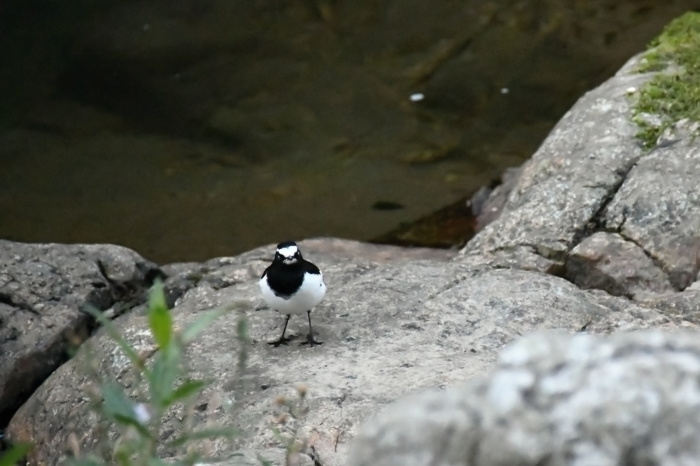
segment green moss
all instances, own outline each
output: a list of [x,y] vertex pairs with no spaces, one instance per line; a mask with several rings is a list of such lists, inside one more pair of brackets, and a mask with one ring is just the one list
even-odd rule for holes
[[682,119],[688,119],[692,121],[700,121],[700,13],[689,12],[674,20],[666,26],[662,34],[651,42],[639,72],[660,71],[655,77],[641,88],[635,107],[633,119],[639,125],[640,130],[637,136],[647,148],[652,148],[662,132]]

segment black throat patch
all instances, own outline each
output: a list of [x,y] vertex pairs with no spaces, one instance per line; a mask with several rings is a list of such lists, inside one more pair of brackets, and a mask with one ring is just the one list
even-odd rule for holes
[[267,280],[270,287],[277,297],[288,299],[298,291],[302,284],[305,273],[319,274],[319,268],[308,262],[302,260],[294,264],[287,265],[285,264],[272,264],[266,271]]

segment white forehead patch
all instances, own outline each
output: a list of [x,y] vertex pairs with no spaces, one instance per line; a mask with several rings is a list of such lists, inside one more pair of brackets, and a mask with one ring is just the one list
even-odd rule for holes
[[293,245],[292,246],[288,246],[283,248],[278,249],[277,252],[286,258],[290,258],[294,256],[298,251],[298,250],[297,246]]

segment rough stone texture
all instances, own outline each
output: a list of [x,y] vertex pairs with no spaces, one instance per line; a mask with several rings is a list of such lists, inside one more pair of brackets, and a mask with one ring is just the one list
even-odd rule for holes
[[158,272],[157,267],[129,249],[112,245],[84,245],[26,244],[0,240],[0,425],[6,424],[13,413],[41,382],[67,358],[66,351],[86,338],[93,320],[80,309],[86,304],[105,310],[115,304],[118,309],[128,307],[128,302],[138,299],[143,289],[149,285]]
[[644,154],[634,136],[638,128],[629,119],[631,104],[628,94],[629,87],[638,87],[650,78],[650,74],[639,74],[632,72],[639,62],[636,58],[631,60],[611,79],[583,96],[555,127],[540,148],[526,164],[499,218],[484,228],[462,251],[462,260],[469,261],[475,256],[495,255],[503,250],[510,256],[515,251],[523,250],[560,262],[586,231],[590,224],[620,185],[631,168]]
[[630,172],[623,184],[612,200],[605,213],[605,225],[618,231],[622,236],[638,245],[663,268],[677,289],[684,289],[694,281],[700,266],[700,191],[697,184],[700,179],[700,147],[691,135],[697,128],[697,124],[691,125],[686,121],[677,125],[673,132],[662,135],[662,139],[654,151],[642,158]]
[[672,293],[656,296],[643,301],[643,305],[654,308],[665,314],[674,318],[679,318],[696,324],[700,324],[700,288],[697,281],[692,286],[680,293]]
[[566,261],[566,274],[574,283],[585,289],[596,288],[617,296],[626,296],[636,300],[653,294],[670,293],[674,291],[666,273],[655,265],[654,261],[646,255],[643,249],[632,242],[626,241],[620,234],[597,232],[589,237],[573,248]]
[[700,150],[692,136],[698,125],[682,121],[662,135],[652,152],[644,151],[635,137],[638,127],[630,120],[635,91],[653,75],[634,72],[641,59],[635,56],[613,78],[581,98],[558,124],[534,156],[524,166],[502,209],[501,216],[485,227],[462,251],[458,260],[501,267],[514,267],[566,276],[584,288],[596,288],[637,300],[684,289],[694,281],[700,269],[700,193],[697,189],[697,181],[700,177]]
[[696,333],[645,331],[600,338],[592,335],[567,335],[542,332],[523,338],[503,351],[495,368],[487,379],[442,392],[434,391],[404,400],[381,413],[368,423],[356,438],[350,456],[349,466],[494,466],[498,465],[547,466],[691,465],[700,463],[700,444],[696,441],[700,427],[700,344]]
[[[238,352],[235,315],[226,316],[192,345],[189,355],[194,376],[214,379],[200,403],[208,403],[212,397],[237,401],[245,409],[217,410],[219,423],[239,426],[248,435],[233,444],[216,443],[212,447],[217,454],[230,457],[226,464],[244,464],[255,459],[247,453],[257,451],[270,458],[278,458],[282,449],[270,430],[276,396],[294,396],[294,386],[303,383],[309,388],[310,413],[297,424],[299,438],[306,439],[323,465],[344,465],[348,444],[361,422],[383,405],[406,394],[437,386],[446,387],[483,374],[493,363],[500,348],[525,332],[543,328],[602,332],[659,326],[677,328],[673,321],[656,312],[619,299],[613,308],[607,304],[612,297],[583,291],[561,278],[518,270],[497,270],[444,261],[405,260],[415,252],[399,253],[400,248],[391,248],[393,261],[389,262],[385,248],[335,240],[318,240],[301,243],[305,256],[318,263],[327,278],[329,294],[313,314],[314,327],[324,345],[310,349],[298,345],[306,331],[305,319],[291,319],[289,331],[301,337],[285,347],[274,348],[264,343],[277,337],[284,318],[267,309],[249,310],[247,315],[254,344],[249,349],[249,369],[243,377],[235,371]],[[84,372],[86,351],[57,370],[12,419],[7,433],[14,440],[31,440],[37,445],[31,461],[56,464],[70,432],[79,432],[84,448],[95,448],[97,434],[94,415],[87,413],[87,399],[82,391],[89,382]],[[210,261],[208,271],[178,301],[173,313],[177,326],[194,318],[198,311],[245,300],[258,300],[257,279],[272,255],[272,245],[235,258]],[[122,383],[136,388],[133,376],[124,369],[124,360],[109,339],[98,335],[93,341],[105,370],[116,374]],[[155,349],[144,329],[146,321],[138,312],[117,319],[124,333],[139,350],[148,354]],[[173,413],[165,422],[164,433],[179,427],[178,413]],[[163,456],[176,455],[177,451],[162,451]],[[239,448],[244,456],[231,456]]]
[[[475,231],[480,231],[487,225],[499,217],[503,208],[507,201],[509,195],[517,182],[522,171],[522,167],[506,169],[500,177],[500,184],[489,193],[487,198],[482,200],[478,198],[482,191],[478,191],[468,204],[472,211],[472,214],[477,216]],[[482,190],[487,190],[487,188],[482,188]]]
[[[564,117],[532,159],[526,163],[497,220],[488,225],[462,251],[456,262],[482,267],[520,268],[562,275],[583,288],[598,288],[587,295],[614,315],[635,315],[643,321],[658,311],[685,326],[695,328],[699,313],[700,195],[696,187],[700,174],[700,150],[693,136],[698,126],[683,120],[661,136],[652,152],[643,151],[634,137],[637,129],[631,122],[632,95],[650,76],[633,73],[639,59],[635,57],[612,79],[583,97]],[[371,421],[356,440],[350,465],[586,465],[597,466],[631,464],[658,465],[687,465],[700,463],[700,450],[696,441],[700,426],[700,346],[697,334],[665,334],[656,332],[614,336],[606,341],[588,336],[571,337],[539,335],[524,339],[502,354],[501,363],[487,380],[444,392],[433,392],[398,403]],[[607,331],[594,319],[581,328],[594,333]],[[639,301],[640,307],[609,293]]]

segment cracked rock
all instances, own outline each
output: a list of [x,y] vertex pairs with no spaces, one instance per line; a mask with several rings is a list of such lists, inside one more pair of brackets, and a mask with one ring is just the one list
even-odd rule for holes
[[675,288],[682,290],[695,280],[700,267],[700,191],[697,184],[700,179],[700,148],[690,134],[687,122],[680,122],[676,129],[676,137],[664,136],[673,142],[659,146],[641,159],[631,171],[606,210],[604,220],[607,227],[619,231],[622,236],[643,248],[666,272]]
[[586,289],[600,289],[616,296],[625,296],[637,300],[656,294],[669,293],[675,291],[664,271],[657,267],[652,259],[648,257],[642,249],[633,243],[624,240],[619,234],[599,232],[587,238],[573,249],[567,258],[566,267],[566,276],[579,286]]
[[[264,306],[251,306],[247,313],[249,333],[254,342],[248,347],[248,371],[238,373],[237,315],[228,314],[202,334],[188,350],[192,378],[213,381],[197,404],[206,403],[214,394],[234,408],[217,412],[215,423],[237,428],[245,434],[233,442],[215,444],[211,453],[235,465],[256,461],[242,452],[257,452],[267,458],[278,458],[284,446],[277,443],[270,420],[276,397],[293,395],[299,383],[309,388],[310,413],[299,422],[299,435],[325,466],[345,466],[349,441],[362,423],[384,405],[406,394],[437,386],[448,387],[485,374],[493,364],[500,349],[521,335],[541,328],[600,333],[655,327],[675,329],[675,322],[655,311],[600,292],[588,292],[561,278],[524,270],[498,269],[446,261],[443,253],[422,252],[330,239],[322,239],[299,243],[306,257],[320,265],[328,286],[327,296],[313,312],[314,329],[324,344],[310,349],[299,345],[307,331],[305,318],[291,318],[287,332],[295,337],[288,346],[275,348],[265,343],[278,337],[283,317]],[[109,337],[100,331],[78,355],[55,371],[14,416],[7,430],[9,438],[33,442],[32,463],[62,464],[63,447],[72,432],[80,432],[81,450],[93,449],[101,433],[83,390],[92,382],[84,373],[89,357],[100,357],[96,363],[107,371],[119,374],[120,382],[137,392],[139,380],[123,368],[123,358]],[[247,300],[260,302],[257,282],[275,250],[273,245],[232,258],[209,261],[205,275],[179,298],[172,314],[176,326],[182,328],[204,310]],[[135,311],[115,319],[128,341],[148,355],[155,346],[148,336],[146,318]],[[165,417],[162,432],[175,432],[181,427],[181,414],[176,410]],[[165,459],[177,454],[163,446],[159,453]],[[221,276],[238,278],[222,282]]]
[[0,425],[4,425],[19,406],[67,357],[67,351],[84,340],[92,327],[92,319],[81,310],[86,304],[104,310],[120,301],[129,301],[138,297],[158,272],[158,268],[130,249],[113,245],[26,244],[0,240]]
[[[635,138],[637,127],[630,119],[632,103],[628,95],[629,87],[637,88],[651,78],[651,74],[640,74],[635,71],[639,58],[635,56],[613,78],[583,96],[555,127],[532,158],[524,164],[522,171],[510,194],[499,218],[488,225],[471,240],[460,253],[464,261],[492,256],[503,262],[503,254],[512,256],[516,265],[519,249],[533,251],[547,259],[563,263],[567,253],[587,230],[592,222],[614,194],[630,169],[645,154]],[[543,271],[552,266],[543,262]]]

